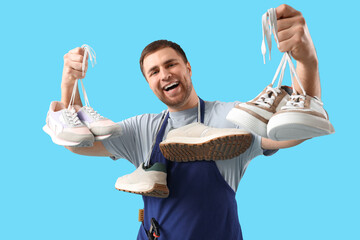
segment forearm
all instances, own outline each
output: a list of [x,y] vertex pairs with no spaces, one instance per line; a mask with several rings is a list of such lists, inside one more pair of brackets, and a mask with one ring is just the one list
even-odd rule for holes
[[[297,60],[297,64],[296,71],[298,75],[302,85],[307,95],[309,95],[313,97],[316,96],[320,98],[321,98],[321,88],[319,72],[318,61],[316,55],[314,59],[307,61],[309,62],[303,63]],[[294,81],[294,85],[295,89],[298,93],[301,93],[301,89],[297,81]]]
[[307,139],[300,140],[296,140],[280,141],[276,141],[266,138],[262,138],[261,141],[261,146],[263,149],[274,150],[278,149],[289,148],[297,145],[305,141]]
[[113,156],[110,152],[109,153],[101,141],[95,141],[92,147],[64,147],[66,148],[72,152],[80,155],[91,156]]
[[[61,102],[67,107],[69,104],[73,90],[74,84],[70,84],[66,83],[65,82],[63,79],[61,86]],[[81,97],[80,99],[79,89],[77,89],[75,98],[74,103],[76,105],[82,106]]]

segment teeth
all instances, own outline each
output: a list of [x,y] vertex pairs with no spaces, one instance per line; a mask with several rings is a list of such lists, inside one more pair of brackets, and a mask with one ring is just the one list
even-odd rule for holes
[[178,84],[179,83],[175,82],[173,83],[168,85],[163,89],[167,90],[171,87],[172,87]]

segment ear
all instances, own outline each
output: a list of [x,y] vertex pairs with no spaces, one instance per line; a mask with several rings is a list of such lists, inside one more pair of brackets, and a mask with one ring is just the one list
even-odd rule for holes
[[186,67],[188,70],[191,78],[192,75],[192,72],[190,63],[188,62],[187,62]]

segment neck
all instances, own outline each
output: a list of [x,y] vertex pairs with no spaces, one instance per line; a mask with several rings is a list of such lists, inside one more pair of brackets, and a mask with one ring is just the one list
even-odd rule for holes
[[177,107],[172,107],[168,106],[169,113],[170,112],[175,112],[182,111],[196,107],[198,104],[198,99],[199,99],[194,89],[193,89],[189,97],[186,102],[182,105]]

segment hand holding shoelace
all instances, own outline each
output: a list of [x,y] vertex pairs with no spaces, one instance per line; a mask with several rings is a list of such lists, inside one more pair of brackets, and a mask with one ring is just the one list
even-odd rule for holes
[[[92,111],[94,116],[98,113],[93,113],[95,112],[90,106],[90,105],[85,89],[82,79],[86,74],[85,75],[87,59],[90,58],[91,63],[93,68],[96,63],[96,53],[89,45],[85,44],[81,47],[84,51],[84,53],[81,72],[82,76],[82,78],[79,78],[80,82],[81,82],[83,95],[85,103],[85,105],[88,109],[92,109]],[[76,79],[74,82],[74,85],[68,107],[69,110],[73,105],[76,105],[76,97],[78,90],[77,92],[78,83]]]
[[302,13],[287,5],[283,4],[276,8],[277,22],[278,39],[279,43],[278,47],[281,52],[291,52],[292,57],[299,62],[306,64],[311,64],[315,61],[317,61],[317,57],[314,45],[311,37],[305,20]]
[[[78,47],[71,50],[67,53],[64,56],[64,66],[63,71],[62,84],[68,84],[73,86],[75,80],[85,78],[86,73],[88,68],[88,62],[87,60],[89,56],[84,52],[86,52],[84,48],[83,48]],[[84,61],[84,57],[86,58],[85,63]]]
[[[301,88],[296,80],[294,86],[299,92],[305,90],[308,95],[321,97],[321,89],[318,65],[318,61],[314,45],[309,32],[304,18],[300,12],[287,5],[283,4],[272,11],[268,11],[263,17],[263,37],[266,37],[269,49],[269,55],[270,57],[271,45],[271,34],[273,34],[280,52],[286,52],[297,61],[297,71],[298,79],[301,79],[302,84]],[[266,51],[265,45],[265,41],[263,41],[261,49],[264,56]]]
[[[61,88],[62,95],[61,100],[65,106],[68,106],[70,98],[71,97],[74,85],[77,80],[85,78],[88,67],[88,61],[89,55],[85,56],[85,60],[84,62],[85,49],[81,47],[82,48],[78,47],[71,50],[64,55],[64,63],[62,79]],[[75,97],[74,102],[77,105],[82,105],[81,102],[80,97],[77,93],[76,99]]]

